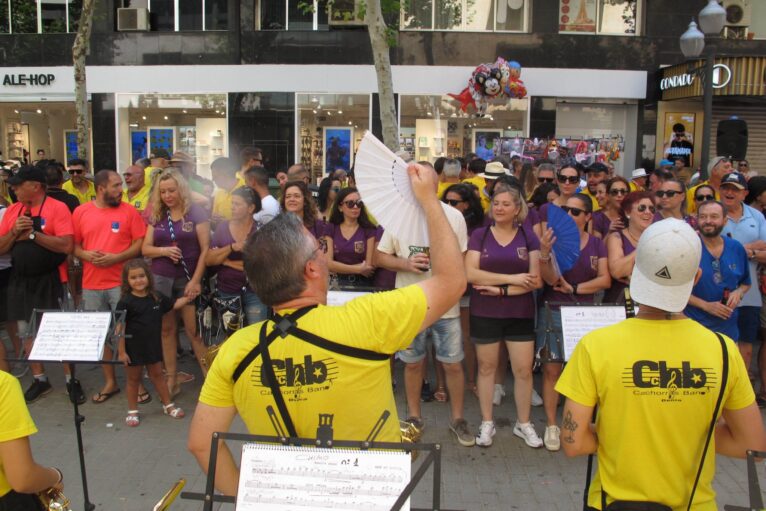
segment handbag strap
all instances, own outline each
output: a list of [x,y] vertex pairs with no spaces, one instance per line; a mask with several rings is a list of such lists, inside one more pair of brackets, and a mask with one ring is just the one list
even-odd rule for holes
[[[167,220],[168,228],[171,240],[173,243],[177,243],[175,234],[172,220],[171,213],[169,209],[166,210],[167,216]],[[182,254],[180,261],[188,281],[191,281],[191,274],[186,264]],[[183,216],[182,218],[182,224],[183,222]]]
[[717,421],[718,416],[722,403],[727,382],[729,369],[728,350],[725,341],[721,335],[717,332],[715,333],[721,345],[723,359],[722,374],[722,380],[717,400],[707,435],[701,458],[687,507],[687,511],[691,509],[695,492],[699,482],[703,468],[706,455]]

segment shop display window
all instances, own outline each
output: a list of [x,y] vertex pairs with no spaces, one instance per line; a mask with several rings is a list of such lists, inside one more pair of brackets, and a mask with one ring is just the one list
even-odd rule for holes
[[0,33],[57,33],[76,32],[82,5],[82,0],[5,0],[0,3]]
[[406,0],[401,3],[401,30],[438,30],[461,31],[503,31],[524,32],[528,30],[529,6],[531,0]]
[[584,33],[608,35],[637,35],[639,31],[639,21],[641,17],[644,0],[560,0],[559,9],[559,31],[563,33]]
[[[478,150],[493,151],[493,144],[496,139],[525,136],[528,132],[528,118],[529,106],[528,99],[512,99],[506,102],[489,105],[486,117],[478,118],[461,111],[456,101],[448,96],[414,95],[400,95],[400,148],[409,152],[416,161],[426,160],[431,162],[440,157],[458,157]],[[492,157],[484,154],[485,160]]]
[[119,168],[123,169],[137,160],[148,157],[154,149],[165,149],[170,154],[180,150],[195,159],[198,174],[206,177],[210,177],[210,165],[216,158],[228,155],[227,104],[227,94],[117,94],[118,156]]
[[370,104],[371,99],[369,94],[307,94],[297,93],[296,97],[298,142],[296,146],[296,160],[310,169],[313,181],[318,181],[328,173],[340,168],[350,170],[353,165],[353,157],[365,131],[370,129]]

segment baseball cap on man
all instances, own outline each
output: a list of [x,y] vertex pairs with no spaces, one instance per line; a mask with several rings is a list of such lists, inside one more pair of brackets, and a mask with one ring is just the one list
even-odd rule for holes
[[632,171],[631,179],[637,179],[642,178],[647,176],[646,170],[643,168],[637,168]]
[[607,173],[609,169],[608,168],[605,164],[598,162],[592,164],[586,169],[586,173],[600,173],[602,172]]
[[741,190],[748,190],[748,185],[747,180],[745,176],[737,172],[733,172],[727,174],[722,178],[721,185],[731,185],[736,187]]
[[698,235],[685,221],[673,218],[668,218],[650,225],[642,234],[636,249],[635,265],[631,276],[630,291],[632,298],[638,303],[670,312],[681,312],[686,306],[693,287],[701,256],[701,242]]
[[504,175],[510,175],[510,173],[500,162],[494,161],[486,164],[485,171],[477,175],[485,179],[495,180]]
[[177,151],[173,153],[172,157],[169,161],[172,163],[188,163],[193,164],[195,159],[183,151]]
[[7,183],[13,186],[17,186],[27,181],[32,181],[44,184],[48,183],[43,168],[35,167],[26,166],[28,167],[23,167],[14,175],[7,179]]

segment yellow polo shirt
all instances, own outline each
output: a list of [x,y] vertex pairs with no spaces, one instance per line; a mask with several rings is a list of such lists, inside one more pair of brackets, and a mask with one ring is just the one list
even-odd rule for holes
[[232,192],[241,186],[238,181],[231,190],[226,190],[219,187],[214,194],[213,199],[212,216],[218,216],[230,220],[232,216],[231,207]]
[[587,196],[591,198],[592,203],[593,207],[593,212],[600,210],[601,208],[596,199],[594,195],[591,194],[587,187],[586,187],[582,189],[580,193]]
[[122,200],[127,203],[135,207],[139,211],[143,211],[146,207],[149,201],[150,197],[150,185],[144,185],[135,196],[129,199],[128,191],[124,189],[123,193]]
[[81,193],[80,190],[75,187],[71,180],[65,182],[62,187],[62,189],[71,194],[75,196],[81,204],[85,204],[93,200],[95,200],[96,196],[95,187],[92,181],[87,180],[88,185],[88,189],[85,193]]

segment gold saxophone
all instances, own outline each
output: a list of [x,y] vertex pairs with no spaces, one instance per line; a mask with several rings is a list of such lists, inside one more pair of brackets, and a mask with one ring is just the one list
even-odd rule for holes
[[[400,427],[402,443],[410,443],[412,444],[419,443],[422,437],[422,430],[411,423],[403,421],[400,421]],[[419,450],[413,450],[411,453],[411,461],[414,462],[417,458],[419,454]]]
[[48,489],[38,493],[38,496],[46,511],[71,511],[70,500],[60,490],[53,488]]

